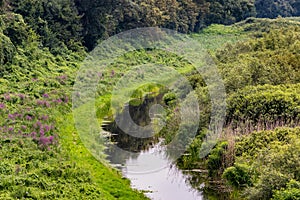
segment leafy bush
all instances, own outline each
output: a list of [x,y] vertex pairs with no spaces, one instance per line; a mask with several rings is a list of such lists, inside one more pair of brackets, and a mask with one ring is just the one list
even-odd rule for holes
[[[16,137],[16,139],[0,140],[1,150],[1,160],[0,169],[1,173],[0,178],[0,198],[3,199],[10,197],[11,198],[27,198],[38,199],[61,198],[76,198],[81,197],[83,198],[87,196],[97,198],[101,198],[102,191],[93,183],[92,178],[88,171],[84,171],[73,164],[64,157],[62,152],[54,151],[43,151],[39,149],[38,145],[28,138],[21,139]],[[83,191],[82,188],[86,188]]]
[[272,199],[275,200],[295,200],[300,199],[300,182],[293,180],[292,180],[287,184],[287,188],[286,189],[276,190]]
[[[274,194],[279,195],[274,191],[283,191],[288,189],[287,194],[290,190],[287,185],[294,185],[294,188],[300,180],[300,162],[299,158],[300,154],[300,128],[279,128],[272,131],[267,131],[255,132],[250,135],[240,138],[236,145],[236,163],[243,164],[248,163],[246,164],[255,170],[250,174],[254,184],[250,187],[245,189],[244,194],[250,199],[268,199],[272,198]],[[296,183],[292,181],[294,179]]]
[[0,65],[2,66],[7,63],[11,63],[14,56],[16,52],[16,48],[15,47],[11,41],[8,37],[1,33],[0,34]]
[[227,104],[227,122],[237,122],[249,120],[250,121],[256,123],[260,120],[267,122],[274,122],[277,120],[282,120],[283,122],[294,121],[296,122],[300,116],[300,94],[300,84],[284,84],[286,85],[273,86],[269,85],[259,86],[248,86],[234,93],[228,97]]
[[209,153],[206,163],[207,161],[207,168],[210,176],[212,177],[216,175],[220,172],[222,173],[223,169],[224,171],[223,160],[223,156],[225,153],[226,149],[228,145],[228,143],[224,141],[225,142],[219,142],[213,150]]
[[164,95],[163,98],[164,103],[169,106],[172,105],[174,105],[174,103],[176,100],[176,94],[172,93],[168,93]]
[[267,84],[276,85],[290,83],[298,83],[300,80],[299,68],[300,64],[300,60],[296,52],[298,52],[300,48],[300,44],[297,42],[300,38],[300,29],[290,24],[287,28],[278,30],[271,29],[268,33],[264,33],[258,37],[244,42],[240,42],[234,45],[228,45],[227,48],[220,50],[216,53],[216,59],[225,83],[226,89],[229,93],[250,85],[262,85]]
[[249,186],[252,184],[251,177],[250,173],[249,166],[248,166],[244,164],[239,164],[237,163],[233,166],[225,169],[225,170],[222,176],[224,178],[232,185],[239,188],[242,187]]

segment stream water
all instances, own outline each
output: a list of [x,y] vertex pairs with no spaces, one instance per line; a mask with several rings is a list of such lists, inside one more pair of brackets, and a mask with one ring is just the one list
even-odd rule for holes
[[199,200],[203,199],[201,192],[193,188],[188,182],[188,175],[184,175],[173,163],[164,156],[164,151],[160,151],[161,146],[158,144],[153,147],[145,151],[140,152],[137,158],[131,158],[127,159],[122,170],[124,175],[131,180],[132,186],[134,188],[144,191],[146,195],[152,199],[157,200],[184,200]]
[[[127,134],[117,126],[115,122],[103,125],[103,129],[112,133],[111,140],[115,145],[108,145],[109,147],[106,152],[112,165],[120,169],[125,177],[131,180],[132,187],[144,192],[150,199],[157,200],[200,200],[204,199],[201,189],[205,184],[197,183],[192,187],[191,181],[193,178],[189,173],[185,173],[176,167],[175,161],[170,159],[166,154],[166,150],[164,145],[162,145],[163,139],[154,137],[150,138],[138,138]],[[154,105],[161,103],[161,96],[153,98],[145,99],[142,104],[135,106],[128,106],[124,109],[129,109],[132,120],[139,125],[145,125],[151,122],[149,115],[149,108]]]

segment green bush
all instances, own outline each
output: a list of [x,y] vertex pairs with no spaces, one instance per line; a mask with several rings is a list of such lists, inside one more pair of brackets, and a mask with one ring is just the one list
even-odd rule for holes
[[163,96],[163,100],[165,104],[169,106],[174,105],[174,104],[176,100],[176,94],[174,93],[168,92],[170,93],[168,93]]
[[222,176],[224,178],[233,186],[239,188],[247,186],[249,186],[252,184],[250,171],[248,166],[244,164],[240,164],[236,163],[235,165],[226,169],[225,170]]
[[[252,184],[242,192],[249,199],[269,199],[276,195],[280,198],[283,198],[278,191],[285,191],[286,195],[290,195],[290,192],[297,192],[289,188],[298,188],[300,179],[300,162],[299,158],[300,154],[300,128],[278,128],[273,131],[265,131],[255,132],[247,136],[241,138],[237,141],[235,146],[236,154],[236,164],[242,164],[246,163],[253,171],[247,175],[251,176]],[[228,175],[232,175],[235,169],[231,167]]]
[[227,100],[227,119],[228,123],[233,122],[250,121],[256,123],[261,120],[265,122],[274,122],[280,120],[285,123],[297,121],[300,116],[300,84],[284,84],[286,85],[271,86],[273,85],[253,86],[249,86],[237,91],[237,92],[230,95]]
[[3,66],[4,64],[11,63],[14,56],[16,52],[16,48],[15,47],[11,41],[8,37],[1,33],[0,34],[0,66]]
[[275,200],[296,200],[300,199],[300,182],[293,180],[292,180],[287,184],[287,188],[286,189],[276,190],[272,199]]
[[213,177],[214,176],[218,173],[223,171],[223,156],[225,153],[228,145],[229,144],[225,141],[221,142],[218,142],[218,143],[210,153],[208,156],[207,161],[207,166],[209,174],[209,176]]
[[216,60],[225,83],[227,92],[233,92],[246,86],[253,85],[262,85],[267,84],[276,85],[290,83],[299,83],[300,79],[299,69],[300,63],[300,59],[297,53],[300,49],[300,44],[297,42],[300,38],[300,28],[291,24],[285,28],[272,29],[266,33],[260,34],[256,38],[237,43],[234,45],[231,44],[216,52]]

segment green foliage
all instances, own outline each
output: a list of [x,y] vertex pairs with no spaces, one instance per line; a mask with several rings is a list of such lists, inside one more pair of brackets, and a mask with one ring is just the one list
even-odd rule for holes
[[[70,95],[79,63],[86,53],[80,49],[76,52],[65,47],[59,49],[60,55],[55,55],[41,45],[38,35],[26,25],[21,15],[11,13],[2,16],[0,25],[1,39],[5,43],[1,48],[3,52],[9,52],[1,58],[1,65],[0,80],[1,84],[0,91],[0,157],[1,161],[0,168],[0,199],[117,199],[145,199],[144,195],[130,189],[130,182],[126,179],[122,179],[119,173],[100,163],[87,151],[83,145],[76,142],[80,140],[74,127],[73,120],[66,121],[66,116],[70,111]],[[67,124],[59,124],[60,120]],[[48,143],[55,138],[55,142]]]
[[249,186],[252,184],[251,177],[250,173],[249,166],[248,166],[244,164],[236,164],[233,166],[225,169],[225,170],[222,176],[224,178],[233,186],[238,188],[242,187]]
[[237,91],[228,97],[227,102],[227,121],[231,122],[235,122],[248,121],[255,123],[254,124],[261,120],[265,122],[274,122],[280,120],[284,123],[293,123],[292,120],[296,123],[299,118],[299,114],[300,96],[298,95],[300,92],[300,84],[284,84],[286,85],[270,86],[272,85],[256,86],[249,86]]
[[196,169],[200,167],[200,166],[203,167],[202,161],[200,158],[200,151],[202,143],[202,141],[207,131],[208,130],[204,129],[195,137],[187,150],[186,154],[183,155],[178,159],[177,164],[181,169]]
[[[68,100],[79,63],[85,54],[81,42],[91,50],[98,41],[116,33],[133,28],[147,26],[166,27],[186,33],[199,30],[211,23],[232,23],[254,15],[253,2],[244,0],[234,1],[203,0],[195,1],[190,0],[146,1],[96,1],[66,0],[60,1],[12,0],[9,5],[5,0],[1,2],[0,37],[0,97],[1,105],[0,114],[1,128],[0,198],[63,199],[145,199],[143,195],[131,190],[128,180],[122,179],[119,173],[98,162],[85,148],[76,132],[70,112],[70,104]],[[264,119],[272,121],[279,118],[297,120],[299,113],[299,49],[299,19],[260,20],[251,18],[234,26],[212,25],[201,34],[192,35],[215,55],[215,60],[225,81],[226,88],[229,93],[228,120],[253,120]],[[243,192],[249,199],[288,199],[297,198],[299,188],[296,183],[290,184],[294,179],[298,184],[300,175],[299,160],[299,129],[277,129],[273,131],[254,132],[250,135],[237,140],[234,166],[229,167],[226,161],[229,145],[227,141],[219,142],[205,160],[211,177],[225,177],[233,186],[243,189],[248,186]],[[199,98],[201,117],[200,126],[208,125],[211,105],[208,90],[201,76],[193,72],[193,66],[178,56],[157,50],[130,52],[123,56],[101,73],[98,95],[104,95],[96,100],[98,121],[111,112],[109,91],[130,66],[151,63],[171,65],[182,74],[186,75]],[[23,119],[8,120],[8,114],[21,112],[39,117],[39,114],[49,114],[49,121],[55,125],[59,121],[56,131],[60,142],[48,150],[37,141],[27,136],[34,124]],[[168,106],[167,126],[161,133],[168,143],[172,140],[180,122],[178,108],[173,103],[176,99],[172,93],[166,93],[164,100]],[[189,169],[198,168],[202,164],[198,154],[206,131],[202,126],[199,134],[179,161],[182,168]],[[158,91],[158,87],[146,86],[137,90],[132,97],[137,99],[149,92]],[[4,134],[5,126],[10,126],[20,131],[25,122],[28,127],[24,127],[24,135],[19,136]],[[66,103],[48,108],[44,104],[49,93],[52,100]],[[190,125],[185,124],[183,132],[190,134]],[[214,52],[225,43],[229,43],[227,47]],[[251,32],[251,40],[243,41]],[[36,103],[42,100],[43,105],[36,107]],[[23,92],[27,95],[25,101],[22,96]],[[103,146],[97,150],[102,151]]]
[[[241,138],[239,142],[236,143],[236,163],[243,164],[247,163],[250,168],[255,170],[250,175],[254,185],[244,190],[244,194],[250,199],[270,199],[277,193],[274,191],[283,191],[287,189],[287,194],[290,189],[287,185],[292,185],[297,186],[293,180],[299,183],[300,171],[300,163],[299,159],[300,151],[299,140],[300,132],[299,128],[280,128],[273,131],[269,131],[255,132],[248,136]],[[287,184],[290,182],[295,184]]]
[[249,136],[245,136],[239,139],[235,146],[237,156],[242,156],[246,157],[247,156],[256,157],[261,150],[267,148],[272,144],[277,145],[280,143],[284,144],[288,144],[292,142],[293,140],[299,136],[299,128],[291,129],[293,128],[278,128],[273,131],[264,131],[254,132]]
[[60,53],[59,47],[65,45],[70,49],[76,51],[82,43],[90,50],[94,49],[98,42],[108,37],[120,32],[139,27],[152,27],[157,26],[172,29],[183,33],[198,32],[211,24],[232,24],[250,17],[256,17],[256,9],[259,17],[265,16],[274,17],[279,15],[288,16],[299,15],[300,10],[298,0],[294,0],[290,2],[269,0],[268,2],[257,0],[228,0],[224,1],[218,0],[175,0],[157,1],[143,0],[123,1],[119,0],[115,1],[69,0],[54,0],[50,2],[46,0],[39,1],[35,0],[13,0],[9,2],[6,0],[2,0],[0,6],[1,13],[6,13],[10,10],[14,12],[22,15],[31,28],[41,36],[41,40],[43,45],[50,48],[51,52],[56,54]]
[[241,42],[234,45],[229,45],[224,49],[216,53],[217,62],[224,80],[227,91],[232,92],[249,85],[257,85],[270,84],[275,85],[289,83],[298,83],[300,78],[299,70],[300,62],[296,52],[298,52],[300,48],[298,41],[300,36],[299,28],[289,25],[288,29],[272,30],[268,33],[264,33],[261,38],[252,39],[245,42]]
[[[57,121],[59,125],[60,129],[60,139],[63,149],[68,152],[69,159],[75,162],[79,169],[84,169],[90,172],[92,179],[92,183],[96,184],[98,189],[102,191],[102,195],[100,199],[121,199],[125,200],[129,199],[138,200],[148,199],[142,193],[131,189],[129,180],[121,177],[121,172],[116,170],[109,167],[106,162],[99,162],[84,145],[82,142],[82,138],[78,134],[74,123],[73,114],[69,113],[70,114],[57,116]],[[89,195],[87,195],[82,198],[89,198]]]
[[54,0],[50,1],[42,0],[44,1],[34,0],[13,0],[11,3],[13,12],[20,14],[24,17],[25,22],[29,24],[34,31],[41,36],[41,39],[43,46],[50,48],[51,52],[56,53],[56,54],[60,53],[60,48],[65,45],[71,50],[77,51],[80,48],[82,27],[80,23],[80,17],[78,13],[77,9],[73,0]]
[[211,177],[215,176],[224,169],[223,162],[223,157],[225,154],[228,144],[225,140],[224,142],[218,142],[218,143],[215,148],[211,151],[208,157],[206,163],[207,161],[207,167],[209,174],[210,178]]
[[202,33],[211,34],[225,35],[228,34],[241,34],[242,32],[242,30],[241,29],[237,27],[227,26],[219,24],[213,24],[207,27],[208,28],[203,29]]
[[0,66],[2,66],[7,63],[11,63],[14,56],[16,52],[16,48],[15,47],[11,41],[8,37],[1,33],[0,36]]
[[255,5],[257,13],[257,17],[274,18],[279,17],[277,16],[287,17],[295,15],[298,15],[299,17],[299,1],[297,0],[286,1],[282,0],[256,0],[255,3]]
[[49,199],[58,198],[62,199],[71,198],[84,198],[88,196],[89,199],[96,198],[101,198],[103,195],[101,191],[92,180],[91,174],[87,171],[80,168],[74,163],[68,161],[66,157],[61,155],[66,155],[59,151],[43,151],[38,148],[38,145],[31,140],[26,138],[22,139],[17,138],[13,139],[0,140],[1,150],[1,160],[0,169],[1,173],[0,178],[0,198],[3,199],[9,198],[18,199],[26,198],[37,199]]
[[275,18],[277,19],[260,18],[256,18],[250,17],[243,21],[237,23],[233,26],[237,26],[248,32],[252,32],[253,34],[259,36],[260,38],[262,34],[270,32],[272,30],[280,29],[291,28],[299,27],[299,17]]
[[163,98],[164,103],[169,106],[172,105],[174,105],[174,103],[176,100],[176,94],[172,93],[168,93],[164,95]]
[[11,41],[15,46],[20,45],[24,42],[26,42],[31,34],[30,33],[30,29],[26,23],[25,23],[22,15],[12,13],[8,13],[0,16],[1,25],[1,29],[3,33],[3,34],[10,38]]
[[214,23],[221,24],[231,24],[242,20],[247,18],[248,17],[255,16],[255,10],[254,3],[253,1],[243,0],[234,1],[230,0],[224,0],[226,1],[218,0],[207,0],[210,4],[210,11],[207,16],[206,20],[206,24],[210,24]]
[[185,33],[192,32],[196,32],[213,23],[221,23],[227,24],[242,20],[255,15],[253,2],[245,1],[247,0],[231,1],[213,1],[199,0],[195,1],[189,0],[178,1],[180,0],[152,1],[146,0],[140,1],[136,0],[130,1],[90,1],[75,0],[75,5],[81,17],[82,15],[81,22],[83,29],[83,40],[86,47],[91,50],[96,46],[98,41],[120,32],[139,27],[151,27],[155,26],[167,28]]
[[300,199],[300,182],[293,180],[291,180],[287,185],[287,187],[288,188],[275,191],[274,195],[272,199],[277,200],[293,200]]

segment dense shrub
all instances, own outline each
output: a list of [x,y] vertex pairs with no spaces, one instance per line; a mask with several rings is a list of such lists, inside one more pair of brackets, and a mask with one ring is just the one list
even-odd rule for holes
[[250,121],[256,123],[260,120],[264,121],[265,123],[269,122],[269,123],[281,120],[286,123],[299,120],[300,114],[300,94],[300,84],[284,84],[286,85],[273,86],[269,85],[259,86],[249,86],[237,91],[228,97],[227,104],[227,123],[233,122]]
[[0,177],[0,199],[20,198],[18,199],[27,198],[35,199],[72,198],[101,198],[102,193],[92,180],[90,173],[81,169],[62,156],[62,152],[52,151],[43,151],[39,149],[38,145],[28,138],[21,139],[19,138],[5,140],[0,139],[1,152]]
[[241,42],[234,45],[228,45],[227,48],[220,50],[216,53],[216,59],[226,87],[227,92],[232,92],[250,85],[262,85],[267,84],[276,85],[290,83],[298,83],[300,80],[299,68],[300,64],[300,60],[296,53],[300,50],[300,45],[298,42],[300,38],[300,29],[291,24],[286,28],[278,30],[272,30],[267,33],[262,34],[262,37],[251,39],[245,42]]
[[43,1],[31,0],[14,0],[10,2],[13,12],[22,15],[26,23],[28,23],[33,30],[39,35],[42,42],[43,46],[50,48],[51,52],[56,53],[60,52],[60,48],[65,45],[70,49],[78,50],[81,41],[82,27],[80,23],[80,17],[78,13],[77,9],[73,0],[54,0],[50,2],[42,0]]
[[272,199],[277,200],[293,200],[300,199],[300,182],[293,180],[292,180],[287,184],[287,188],[286,189],[276,190],[274,195]]
[[[250,168],[255,170],[250,174],[253,181],[252,186],[244,190],[244,194],[250,199],[269,199],[277,195],[279,199],[279,193],[274,191],[283,191],[287,190],[286,194],[292,191],[289,185],[298,186],[296,183],[300,181],[300,162],[299,158],[300,154],[300,128],[279,128],[273,131],[269,131],[255,132],[250,135],[242,137],[236,144],[236,163],[241,164],[247,164]],[[296,190],[293,190],[296,194]]]
[[11,41],[8,37],[1,33],[0,36],[0,65],[2,66],[7,63],[11,63],[14,56],[16,52],[16,48],[15,47]]
[[218,174],[218,173],[222,173],[223,169],[224,171],[223,160],[223,156],[225,155],[226,149],[228,145],[228,143],[226,142],[219,142],[213,150],[209,153],[206,163],[207,161],[207,167],[209,174],[209,176],[213,177],[214,176]]
[[225,170],[222,176],[224,178],[229,182],[232,186],[240,188],[241,187],[249,186],[252,184],[250,171],[248,166],[244,164],[236,164],[233,166],[225,169]]

